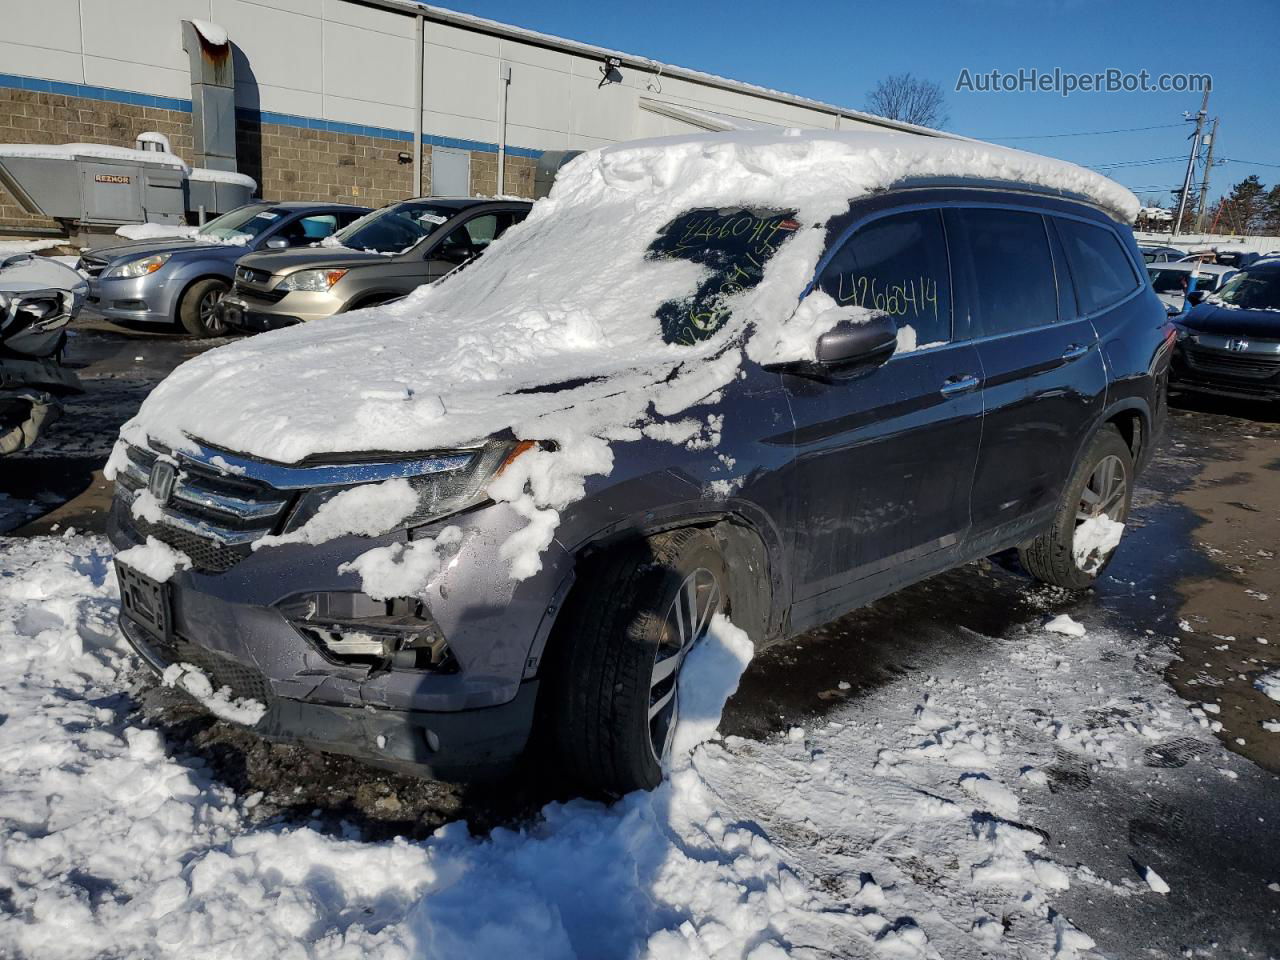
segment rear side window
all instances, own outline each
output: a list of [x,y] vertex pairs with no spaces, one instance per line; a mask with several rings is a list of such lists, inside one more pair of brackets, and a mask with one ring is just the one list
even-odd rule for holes
[[971,305],[974,337],[1004,334],[1051,324],[1057,321],[1057,289],[1045,223],[1039,214],[1014,210],[961,208],[947,212],[948,236],[953,254],[967,259],[974,288]]
[[1055,217],[1059,234],[1064,244],[1080,307],[1084,313],[1092,313],[1112,305],[1136,290],[1140,282],[1125,248],[1114,232],[1108,228]]
[[841,304],[858,306],[890,314],[901,327],[913,327],[917,345],[924,346],[952,340],[951,283],[946,243],[939,210],[919,210],[890,215],[862,226],[837,250],[819,278],[819,287]]

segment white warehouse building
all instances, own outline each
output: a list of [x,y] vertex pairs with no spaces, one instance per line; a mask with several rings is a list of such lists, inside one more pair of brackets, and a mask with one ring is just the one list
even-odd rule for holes
[[[336,200],[375,205],[413,194],[534,196],[537,162],[549,151],[581,150],[626,140],[692,131],[787,127],[836,129],[883,128],[944,135],[817,101],[405,0],[4,0],[0,55],[0,143],[43,144],[92,143],[131,147],[141,132],[160,132],[187,164],[236,170],[256,179],[262,196],[274,200]],[[234,106],[218,114],[197,88],[200,52],[192,52],[183,21],[196,22],[208,69],[231,69]],[[0,229],[49,226],[0,186]]]

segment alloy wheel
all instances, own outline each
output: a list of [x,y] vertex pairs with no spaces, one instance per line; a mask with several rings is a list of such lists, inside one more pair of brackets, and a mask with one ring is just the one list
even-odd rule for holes
[[1116,522],[1123,522],[1125,518],[1128,480],[1124,463],[1116,455],[1107,455],[1098,462],[1082,492],[1076,515],[1077,523],[1103,515]]
[[218,316],[216,308],[226,292],[220,289],[210,289],[201,299],[198,305],[198,313],[201,324],[210,334],[219,334],[225,332],[225,322]]
[[700,567],[684,579],[665,616],[662,637],[657,648],[651,673],[648,718],[650,744],[655,760],[661,765],[669,754],[679,713],[678,678],[685,659],[693,648],[708,632],[713,615],[721,608],[722,596],[718,579],[710,570]]

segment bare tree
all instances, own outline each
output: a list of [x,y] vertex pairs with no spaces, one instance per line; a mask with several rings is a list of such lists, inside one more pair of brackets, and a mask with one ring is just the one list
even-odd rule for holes
[[869,112],[887,118],[939,129],[949,121],[941,86],[934,81],[918,79],[908,72],[889,76],[880,80],[867,97],[866,105]]

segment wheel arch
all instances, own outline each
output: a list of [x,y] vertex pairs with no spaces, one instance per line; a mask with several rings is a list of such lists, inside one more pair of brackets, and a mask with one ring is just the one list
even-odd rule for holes
[[217,280],[226,284],[228,292],[233,284],[233,279],[223,274],[211,272],[206,269],[193,271],[191,276],[183,279],[182,284],[172,301],[170,312],[170,319],[177,324],[181,322],[179,314],[184,300],[191,289],[197,284],[206,280]]

